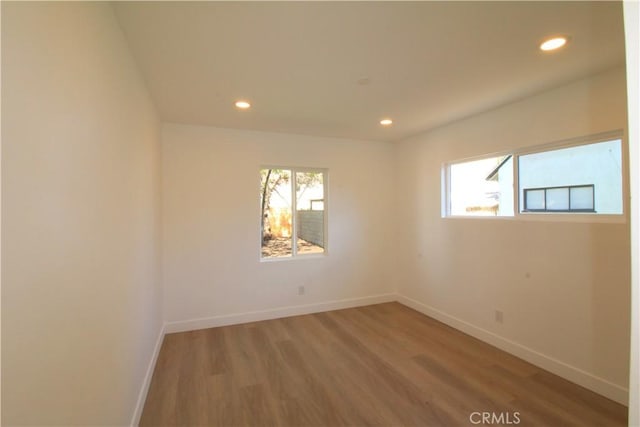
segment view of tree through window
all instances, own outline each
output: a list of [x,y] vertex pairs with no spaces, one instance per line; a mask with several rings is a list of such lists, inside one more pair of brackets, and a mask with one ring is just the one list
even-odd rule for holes
[[261,212],[261,258],[274,258],[291,257],[299,255],[325,253],[325,172],[316,170],[302,170],[279,168],[262,168],[261,173],[260,200]]

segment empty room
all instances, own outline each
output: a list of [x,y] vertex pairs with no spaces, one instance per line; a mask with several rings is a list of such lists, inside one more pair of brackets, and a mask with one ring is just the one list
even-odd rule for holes
[[639,3],[635,2],[267,2],[1,2],[1,422],[7,426],[430,426],[499,425],[554,426],[640,426],[638,384],[638,170]]

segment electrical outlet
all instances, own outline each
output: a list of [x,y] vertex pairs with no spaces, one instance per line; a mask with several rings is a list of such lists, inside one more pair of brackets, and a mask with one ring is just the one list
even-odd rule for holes
[[305,286],[299,286],[298,289],[298,295],[304,295],[305,293]]
[[495,321],[498,323],[503,323],[503,312],[499,310],[496,310],[495,313]]

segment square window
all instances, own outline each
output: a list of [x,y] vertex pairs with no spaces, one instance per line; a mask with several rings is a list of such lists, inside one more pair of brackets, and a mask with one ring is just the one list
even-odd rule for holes
[[570,200],[571,204],[570,209],[573,210],[583,210],[590,211],[594,210],[594,186],[585,186],[583,187],[574,187],[570,189]]
[[545,200],[546,210],[553,211],[565,211],[569,210],[569,188],[554,188],[546,190],[546,196]]
[[537,190],[533,189],[528,189],[530,190],[525,190],[525,206],[527,210],[537,210],[541,211],[546,209],[545,200],[545,193],[544,189]]

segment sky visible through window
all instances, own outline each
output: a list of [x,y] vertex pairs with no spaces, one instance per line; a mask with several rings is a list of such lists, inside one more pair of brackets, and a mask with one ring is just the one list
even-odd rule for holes
[[[506,157],[500,156],[450,165],[450,215],[496,216],[498,214],[502,191],[501,186],[497,179],[487,179]],[[507,173],[508,165],[504,165],[498,173]]]

